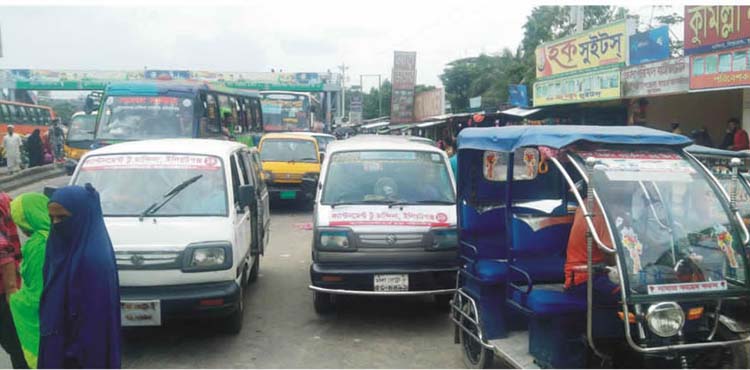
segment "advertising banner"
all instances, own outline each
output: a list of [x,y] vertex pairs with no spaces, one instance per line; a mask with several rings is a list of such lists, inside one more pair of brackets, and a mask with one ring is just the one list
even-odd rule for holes
[[534,85],[534,107],[554,105],[617,99],[621,97],[620,80],[620,71],[616,68],[600,71],[594,71],[576,75],[557,78],[549,80],[537,81]]
[[444,114],[445,110],[445,96],[444,89],[440,88],[423,92],[416,94],[414,106],[414,115],[416,121],[421,121],[427,118]]
[[710,54],[696,55],[690,56],[690,90],[697,90],[723,88],[746,86],[750,86],[750,64],[748,60],[748,53],[750,53],[750,48],[727,50]]
[[353,86],[350,96],[350,115],[349,124],[362,124],[363,108],[363,97],[361,88],[357,86]]
[[693,55],[746,46],[750,46],[750,6],[686,6],[684,20],[684,49],[685,55]]
[[527,108],[529,103],[527,87],[528,86],[521,84],[517,85],[509,85],[509,103],[514,106],[525,108]]
[[627,62],[629,39],[625,20],[591,29],[579,34],[542,44],[536,50],[536,77],[541,78],[569,74],[592,68],[617,65],[623,65]]
[[392,74],[391,123],[395,124],[412,122],[414,117],[414,105],[416,78],[416,52],[412,52],[394,51],[394,62]]
[[633,66],[622,70],[621,77],[623,88],[623,97],[629,98],[636,97],[640,97],[687,92],[689,88],[689,61],[687,56],[663,61]]
[[669,26],[664,26],[641,33],[637,33],[631,36],[629,43],[630,50],[629,54],[630,66],[635,65],[668,59],[670,55]]

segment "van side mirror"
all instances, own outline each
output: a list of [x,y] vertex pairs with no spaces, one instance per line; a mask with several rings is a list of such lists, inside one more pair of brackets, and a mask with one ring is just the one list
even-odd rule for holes
[[239,189],[239,204],[240,208],[251,207],[255,206],[256,202],[255,191],[254,187],[251,185],[242,185]]
[[45,186],[43,192],[43,193],[47,198],[51,198],[54,193],[58,188],[59,187],[51,186]]

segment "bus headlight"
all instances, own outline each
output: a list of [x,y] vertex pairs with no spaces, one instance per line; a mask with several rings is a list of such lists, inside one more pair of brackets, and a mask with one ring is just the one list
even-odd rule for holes
[[681,307],[676,302],[662,302],[650,306],[647,311],[646,317],[646,321],[649,328],[653,333],[661,337],[671,337],[678,334],[685,322],[685,316]]

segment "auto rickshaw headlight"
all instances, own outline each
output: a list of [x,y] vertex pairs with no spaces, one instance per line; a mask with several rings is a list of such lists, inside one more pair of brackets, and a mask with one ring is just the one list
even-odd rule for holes
[[677,335],[684,325],[685,319],[685,314],[681,307],[676,302],[662,302],[650,306],[647,311],[646,317],[646,321],[649,328],[653,333],[661,337],[671,337]]

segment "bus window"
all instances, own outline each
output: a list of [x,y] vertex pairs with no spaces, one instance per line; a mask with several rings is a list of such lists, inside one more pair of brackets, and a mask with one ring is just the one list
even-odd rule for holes
[[165,138],[192,137],[193,115],[193,109],[192,99],[174,96],[129,96],[108,96],[103,104],[102,113],[99,118],[96,137],[105,140],[136,140]]
[[8,110],[8,119],[9,123],[16,123],[18,122],[18,118],[16,112],[16,107],[11,104],[6,105],[6,106]]
[[261,104],[259,99],[251,99],[252,104],[253,118],[252,124],[254,131],[261,132],[263,131],[263,117],[261,111]]
[[221,129],[220,120],[218,112],[218,107],[216,97],[212,94],[207,94],[203,97],[204,99],[205,116],[201,119],[205,119],[205,127],[201,127],[201,136],[217,136],[221,134]]
[[50,125],[51,123],[51,114],[50,110],[46,109],[45,108],[42,112],[42,117],[45,124],[46,125]]
[[239,114],[238,118],[239,122],[239,126],[241,127],[241,132],[244,133],[248,132],[250,128],[250,120],[248,108],[249,108],[248,99],[244,98],[240,98],[238,101],[239,105]]
[[6,123],[10,121],[8,115],[9,117],[9,113],[5,104],[0,104],[0,122],[6,122]]
[[28,118],[27,111],[26,107],[22,106],[18,106],[16,112],[17,110],[17,116],[20,123],[28,124]]
[[33,123],[37,125],[43,125],[43,120],[41,119],[40,108],[29,108],[29,110],[31,114]]

